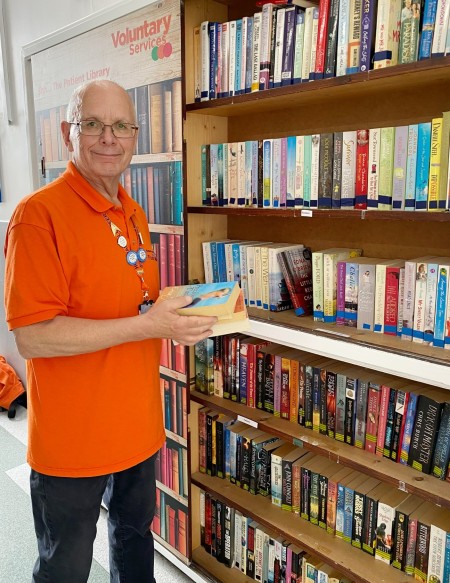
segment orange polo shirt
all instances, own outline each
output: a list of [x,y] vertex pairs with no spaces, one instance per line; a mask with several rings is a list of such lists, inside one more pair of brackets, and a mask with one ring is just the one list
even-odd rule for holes
[[[132,215],[144,240],[144,249],[151,250],[147,221],[142,209],[119,186],[119,197],[123,208],[115,207],[82,177],[70,162],[67,169],[60,178],[26,198],[19,204],[11,219],[5,244],[6,262],[5,287],[6,318],[10,329],[48,320],[58,315],[81,318],[104,319],[135,316],[142,299],[141,284],[135,269],[126,262],[126,251],[119,246],[103,213],[125,234],[133,249],[138,249],[138,238],[131,219]],[[73,477],[104,475],[128,468],[150,457],[161,447],[165,439],[159,384],[160,339],[122,344],[92,353],[66,357],[34,358],[27,361],[28,421],[28,462],[33,469],[47,475]],[[152,299],[156,299],[159,287],[157,264],[153,258],[144,262],[145,278]]]

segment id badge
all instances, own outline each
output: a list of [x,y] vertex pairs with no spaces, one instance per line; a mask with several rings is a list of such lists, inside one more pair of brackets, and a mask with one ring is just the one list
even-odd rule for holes
[[153,305],[153,301],[151,300],[139,304],[138,309],[138,310],[139,315],[146,314],[144,313],[148,312]]

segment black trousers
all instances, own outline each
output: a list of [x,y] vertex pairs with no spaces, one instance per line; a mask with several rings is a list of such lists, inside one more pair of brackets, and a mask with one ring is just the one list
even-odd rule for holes
[[96,536],[96,526],[103,496],[108,507],[108,528],[111,583],[154,583],[154,543],[150,527],[155,511],[155,455],[147,460],[129,469],[109,475],[85,478],[68,478],[48,476],[32,470],[30,480],[33,513],[39,553],[33,572],[33,583],[87,583],[92,561],[94,540]]

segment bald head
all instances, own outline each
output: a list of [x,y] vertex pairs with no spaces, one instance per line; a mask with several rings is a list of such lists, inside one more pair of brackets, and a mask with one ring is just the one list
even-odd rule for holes
[[136,115],[134,103],[125,89],[116,82],[108,80],[96,80],[87,82],[77,87],[74,91],[69,101],[66,120],[69,122],[76,121],[80,121],[82,118],[82,110],[83,102],[87,95],[94,92],[111,94],[109,93],[123,94],[128,101],[131,115],[130,122],[136,123]]

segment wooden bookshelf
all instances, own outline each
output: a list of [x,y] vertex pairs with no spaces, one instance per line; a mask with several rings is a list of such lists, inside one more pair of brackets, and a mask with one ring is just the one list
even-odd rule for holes
[[[435,58],[404,65],[198,103],[194,103],[192,28],[205,20],[227,21],[255,13],[255,4],[249,0],[185,0],[185,116],[184,135],[186,146],[184,151],[187,257],[188,279],[204,280],[201,242],[227,238],[231,239],[299,243],[309,246],[314,251],[331,247],[361,247],[365,257],[408,259],[425,255],[450,256],[450,240],[448,234],[449,212],[430,212],[293,209],[215,208],[202,206],[200,147],[204,144],[222,143],[368,128],[407,125],[431,120],[449,109],[450,77],[450,57]],[[202,394],[195,390],[190,393],[191,404],[190,429],[192,548],[192,560],[218,581],[239,580],[239,572],[225,568],[199,546],[199,489],[206,491],[334,566],[353,581],[372,583],[410,581],[409,577],[299,518],[272,505],[270,500],[248,494],[228,482],[199,473],[197,412],[201,405],[228,414],[279,437],[446,508],[450,508],[450,493],[447,483],[402,465],[336,441],[310,430],[228,400]],[[410,342],[396,338],[296,317],[292,311],[273,313],[250,309],[251,325],[249,335],[373,370],[450,390],[450,351]]]
[[[254,496],[227,481],[197,472],[191,478],[193,484],[241,512],[246,516],[250,516],[263,526],[283,536],[291,542],[319,557],[329,564],[333,566],[356,583],[405,583],[411,580],[405,574],[369,555],[355,549],[349,544],[338,538],[331,536],[324,530],[291,513],[284,511],[272,504],[270,499],[259,496]],[[229,572],[229,577],[234,575],[234,570]],[[229,581],[229,578],[221,580]]]
[[244,405],[217,397],[205,395],[195,390],[191,390],[191,400],[220,412],[225,413],[256,427],[263,431],[295,444],[343,465],[359,471],[388,483],[399,489],[419,496],[424,499],[450,509],[450,489],[447,482],[438,479],[430,475],[423,474],[409,467],[335,440],[303,427],[260,410],[250,408]]

